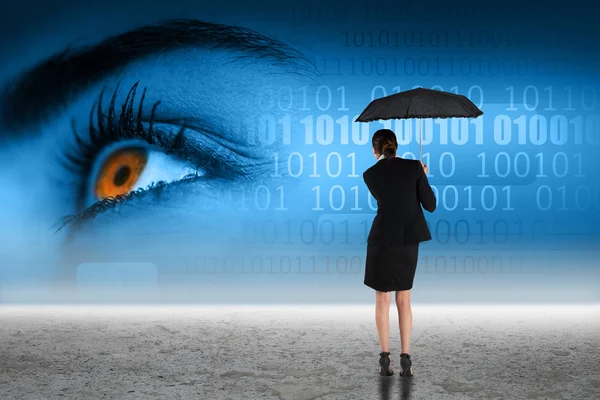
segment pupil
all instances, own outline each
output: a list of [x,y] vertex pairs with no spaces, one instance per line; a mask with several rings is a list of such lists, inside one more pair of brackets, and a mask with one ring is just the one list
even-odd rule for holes
[[127,166],[121,166],[114,176],[114,180],[113,181],[116,186],[122,186],[128,179],[131,173],[131,169]]

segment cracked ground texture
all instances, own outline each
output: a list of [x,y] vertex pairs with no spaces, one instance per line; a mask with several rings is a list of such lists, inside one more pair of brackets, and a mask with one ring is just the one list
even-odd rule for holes
[[374,320],[374,305],[245,306],[0,306],[0,399],[232,399],[338,400],[359,399],[600,399],[600,360],[599,351],[600,306],[594,305],[413,305],[413,332],[410,352],[415,376],[407,379],[398,376],[400,350],[397,313],[393,302],[390,312],[390,347],[393,377],[378,376],[379,347]]

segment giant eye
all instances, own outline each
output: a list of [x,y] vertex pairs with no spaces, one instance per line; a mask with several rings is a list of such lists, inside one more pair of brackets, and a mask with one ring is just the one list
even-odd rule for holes
[[204,173],[188,162],[179,160],[160,151],[153,150],[140,146],[130,146],[114,149],[100,159],[91,177],[90,188],[87,203],[91,204],[102,198],[123,195],[140,188],[144,188],[155,182],[161,181],[170,182],[180,179],[190,174],[204,175]]

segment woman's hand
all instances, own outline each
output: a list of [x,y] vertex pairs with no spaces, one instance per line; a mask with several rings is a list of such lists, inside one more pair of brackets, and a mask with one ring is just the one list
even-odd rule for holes
[[424,161],[420,161],[421,164],[426,175],[427,173],[428,175],[428,169],[427,165],[422,162]]

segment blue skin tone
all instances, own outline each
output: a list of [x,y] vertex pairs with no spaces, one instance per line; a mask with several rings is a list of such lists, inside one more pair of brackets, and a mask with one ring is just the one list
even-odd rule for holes
[[[4,227],[2,256],[10,262],[22,263],[24,251],[28,249],[38,276],[54,276],[55,263],[66,265],[70,270],[81,261],[105,260],[106,255],[131,261],[152,260],[157,263],[185,253],[222,255],[230,250],[233,239],[238,252],[243,249],[236,239],[243,220],[249,216],[266,218],[273,210],[258,213],[239,210],[241,189],[247,190],[245,201],[250,205],[255,186],[265,184],[270,188],[273,205],[278,199],[276,189],[283,181],[272,182],[270,175],[273,171],[273,152],[278,151],[283,155],[294,149],[281,147],[281,136],[273,145],[249,144],[240,121],[266,112],[278,120],[288,115],[301,119],[302,115],[274,109],[260,111],[258,92],[269,88],[314,86],[314,77],[301,74],[291,65],[278,65],[269,59],[237,60],[240,52],[189,47],[143,58],[97,82],[79,95],[62,111],[58,111],[38,128],[22,131],[21,138],[1,143],[0,159],[5,160],[0,167],[1,196],[0,209],[12,211],[0,215]],[[107,110],[112,92],[120,84],[116,103],[117,117],[130,87],[138,81],[140,86],[134,107],[137,111],[141,90],[147,88],[142,112],[146,126],[154,103],[159,102],[153,125],[167,139],[173,139],[180,128],[182,119],[186,121],[186,142],[193,153],[218,152],[224,168],[230,171],[248,170],[242,177],[231,179],[193,179],[171,184],[161,191],[147,190],[136,197],[84,220],[76,227],[69,223],[55,234],[61,217],[79,213],[73,188],[80,178],[93,181],[93,177],[77,177],[57,162],[57,156],[74,144],[72,120],[78,133],[87,139],[90,110],[104,87],[103,109]],[[42,59],[72,42],[74,31],[84,28],[92,16],[81,12],[80,26],[60,24],[58,18],[52,28],[52,36],[35,38],[43,48],[35,59],[13,57],[2,72],[3,82],[8,81],[14,72]],[[136,19],[131,21],[118,20],[103,32],[104,24],[89,36],[91,43],[110,34],[138,27],[143,23],[166,19],[164,13],[157,19],[150,10],[146,19],[134,8]],[[174,155],[161,158],[165,177],[174,182],[191,163]],[[126,143],[142,145],[158,155],[166,150],[137,139]],[[185,18],[206,17],[205,8],[198,5],[195,13],[186,13]],[[39,232],[46,246],[31,246]],[[229,198],[226,189],[232,190],[233,208],[224,204]],[[213,200],[220,208],[212,212],[206,200]],[[90,207],[95,199],[88,194],[85,205]],[[205,130],[207,121],[216,135]],[[173,9],[172,1],[163,9]],[[95,160],[94,172],[101,160]],[[202,176],[203,165],[197,166]]]

